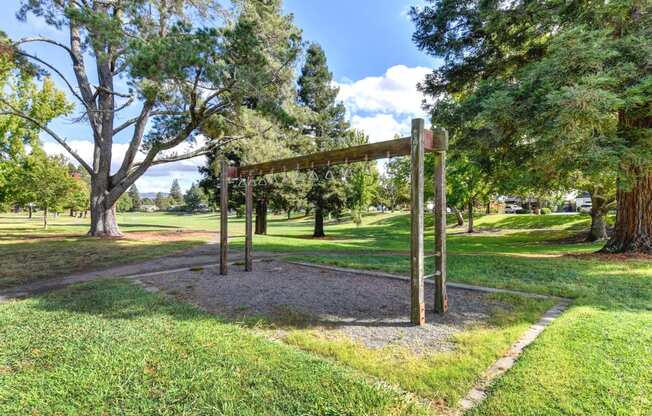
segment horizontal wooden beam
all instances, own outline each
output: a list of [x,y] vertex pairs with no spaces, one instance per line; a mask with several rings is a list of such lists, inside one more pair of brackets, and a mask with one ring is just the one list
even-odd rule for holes
[[[273,173],[278,173],[322,167],[364,161],[369,161],[391,157],[409,155],[411,151],[411,137],[407,137],[398,139],[321,152],[312,154],[239,167],[233,167],[228,171],[229,177],[242,177],[263,175]],[[424,148],[426,152],[443,151],[447,150],[447,139],[444,131],[439,128],[433,131],[427,129],[424,133]]]

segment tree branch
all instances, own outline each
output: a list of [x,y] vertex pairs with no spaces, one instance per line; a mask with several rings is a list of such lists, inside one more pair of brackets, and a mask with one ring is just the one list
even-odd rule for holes
[[17,46],[21,44],[33,42],[40,42],[49,43],[64,49],[73,57],[73,51],[67,46],[61,43],[48,38],[42,37],[27,37],[19,40],[13,43],[14,46]]
[[[152,161],[150,165],[151,166],[169,163],[191,159],[195,157],[201,156],[207,154],[216,148],[221,147],[233,141],[238,140],[245,136],[230,136],[228,137],[224,137],[219,141],[215,141],[201,147],[195,150],[179,155],[172,155],[158,158]],[[136,167],[139,165],[138,163],[133,166]]]
[[[138,121],[140,116],[137,116],[125,121],[125,122],[120,125],[113,130],[114,135],[134,124]],[[185,112],[171,111],[153,111],[149,113],[150,118],[151,117],[163,115],[178,115],[185,114]]]
[[72,85],[64,75],[56,68],[52,65],[34,55],[18,50],[17,52],[18,54],[32,59],[46,66],[58,75],[64,82],[68,87],[71,92],[79,101],[86,106],[84,99],[74,89]]
[[151,110],[154,105],[154,103],[150,101],[146,101],[143,106],[139,115],[134,123],[135,127],[130,144],[124,157],[121,166],[116,174],[112,176],[111,181],[118,183],[126,176],[132,165],[135,157],[141,145],[146,125],[150,115]]
[[62,146],[63,146],[70,155],[74,157],[87,172],[92,175],[93,171],[89,165],[84,161],[82,157],[67,144],[66,140],[42,123],[30,116],[18,111],[5,101],[1,100],[7,106],[13,110],[11,111],[4,111],[0,112],[0,115],[8,115],[22,118],[30,122],[47,133]]

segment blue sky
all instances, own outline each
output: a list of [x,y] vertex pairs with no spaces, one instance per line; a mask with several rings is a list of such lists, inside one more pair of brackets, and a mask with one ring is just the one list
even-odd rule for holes
[[[439,62],[416,49],[411,40],[414,27],[407,14],[410,6],[421,4],[420,0],[285,0],[284,9],[295,16],[295,23],[302,29],[305,41],[320,43],[325,50],[330,68],[340,89],[340,98],[347,108],[349,119],[354,127],[365,131],[373,141],[388,140],[395,134],[408,134],[411,117],[425,117],[420,107],[422,98],[414,86]],[[182,188],[188,188],[192,182],[198,180],[197,166],[203,164],[203,157],[193,160],[154,167],[136,183],[141,192],[166,192],[174,178],[179,179]],[[13,38],[42,35],[66,41],[66,35],[48,26],[37,18],[31,18],[26,22],[19,22],[13,15],[20,5],[20,0],[3,0],[5,12],[0,28]],[[85,158],[90,159],[92,148],[89,129],[82,123],[74,123],[68,119],[54,121],[51,126],[68,140]],[[62,69],[65,75],[73,79],[66,56],[55,48],[34,44],[26,49]],[[125,134],[117,138],[114,148],[114,158],[124,151],[128,138]],[[50,153],[64,153],[59,145],[43,136],[45,148]]]

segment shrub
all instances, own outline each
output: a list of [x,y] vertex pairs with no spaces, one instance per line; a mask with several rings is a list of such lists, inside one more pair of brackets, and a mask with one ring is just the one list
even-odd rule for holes
[[541,215],[548,215],[552,213],[552,210],[550,208],[546,207],[545,207],[540,210]]

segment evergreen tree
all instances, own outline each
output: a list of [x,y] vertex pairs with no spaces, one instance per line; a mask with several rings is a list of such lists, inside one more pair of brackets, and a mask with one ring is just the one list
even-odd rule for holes
[[165,211],[169,208],[170,204],[170,198],[165,196],[160,192],[159,191],[156,195],[155,200],[154,202],[157,208],[161,211]]
[[[339,90],[332,85],[332,75],[328,68],[325,53],[318,44],[312,43],[307,50],[305,60],[298,83],[299,87],[298,95],[300,104],[310,110],[310,114],[306,118],[304,128],[311,141],[305,150],[309,152],[316,152],[335,149],[341,147],[344,134],[349,127],[345,119],[345,109],[342,103],[335,101]],[[313,182],[308,194],[308,201],[314,205],[315,211],[314,237],[324,237],[324,215],[328,213],[339,215],[346,202],[345,191],[342,181],[336,179],[341,177],[341,168],[330,168],[331,174],[328,168],[319,168],[314,170]]]
[[174,179],[172,183],[169,195],[170,203],[172,205],[181,205],[183,202],[183,196],[180,185],[179,184],[178,179]]
[[[617,178],[617,218],[614,234],[604,249],[610,252],[638,251],[652,253],[652,118],[649,111],[652,101],[649,60],[652,43],[652,3],[634,0],[593,2],[527,1],[499,2],[464,2],[443,0],[411,12],[418,27],[414,37],[418,46],[430,53],[445,58],[445,64],[428,76],[422,87],[426,93],[439,99],[433,114],[433,121],[449,129],[453,148],[483,149],[494,165],[490,172],[497,183],[533,189],[544,187],[551,191],[571,185],[574,177],[594,178],[597,186],[602,187],[602,178]],[[601,203],[601,215],[593,215],[594,220],[603,220],[606,211]],[[499,175],[519,170],[520,175]]]
[[[237,0],[226,5],[214,0],[123,0],[117,1],[95,0],[73,1],[49,0],[22,1],[16,17],[24,21],[32,14],[48,25],[70,34],[62,40],[33,35],[2,46],[3,55],[20,55],[58,75],[75,73],[64,82],[78,103],[79,121],[88,124],[94,144],[93,159],[89,163],[69,145],[66,138],[24,109],[7,101],[0,103],[0,114],[19,118],[34,125],[61,145],[91,176],[91,236],[121,236],[115,217],[114,204],[152,166],[178,161],[205,154],[241,136],[229,135],[226,126],[220,135],[212,136],[204,145],[180,151],[182,144],[193,143],[206,124],[237,124],[239,112],[244,105],[266,114],[280,114],[287,81],[294,76],[293,63],[300,52],[300,32],[292,22],[292,17],[283,14],[281,0]],[[66,51],[62,59],[47,62],[19,48],[30,41]],[[111,149],[117,135],[129,131],[130,139],[125,156],[117,162]],[[117,115],[121,111],[135,116],[118,123]],[[145,154],[141,160],[135,160],[139,153]]]
[[187,211],[195,211],[199,209],[201,204],[206,204],[206,197],[200,187],[195,183],[193,183],[184,196],[185,207]]
[[132,210],[135,211],[139,210],[142,206],[142,201],[140,197],[139,192],[136,186],[137,185],[132,185],[129,190],[128,193],[129,197],[132,202]]

